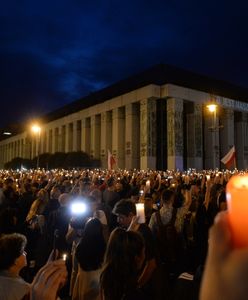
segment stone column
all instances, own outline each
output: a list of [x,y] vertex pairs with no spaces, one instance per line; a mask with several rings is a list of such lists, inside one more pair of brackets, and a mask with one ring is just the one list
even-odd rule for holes
[[29,154],[28,156],[29,151],[27,150],[29,150],[29,146],[28,137],[25,137],[24,140],[24,158],[29,159]]
[[219,136],[219,118],[217,113],[216,112],[216,116],[208,111],[206,111],[204,117],[204,142],[205,164],[205,169],[212,169],[219,168],[220,166],[220,157]]
[[48,132],[48,152],[51,154],[53,150],[53,131],[51,128]]
[[9,143],[9,147],[8,156],[8,161],[11,161],[12,157],[12,143]]
[[73,123],[69,123],[67,126],[68,133],[67,138],[68,136],[68,152],[72,152],[73,150]]
[[91,117],[91,148],[90,153],[92,158],[99,159],[100,159],[100,141],[101,123],[101,116],[99,115],[95,115]]
[[32,136],[32,143],[31,141],[32,145],[32,154],[31,158],[33,159],[36,155],[36,136]]
[[4,165],[7,161],[7,148],[5,143],[3,146],[3,152],[4,150],[3,155],[3,163]]
[[140,150],[140,142],[139,138],[140,132],[140,121],[139,110],[140,108],[138,103],[132,103],[127,105],[126,106],[126,113],[125,132],[126,134],[125,139],[126,143],[125,160],[125,168],[130,169],[136,168],[139,169],[140,167],[140,156],[139,158]]
[[108,111],[101,114],[101,164],[103,168],[107,168],[108,150],[112,151],[112,112],[110,111]]
[[52,153],[53,153],[57,152],[58,144],[58,139],[57,128],[53,128],[55,129],[52,129],[53,138],[52,143]]
[[3,169],[4,161],[4,154],[3,145],[1,145],[0,148],[0,168]]
[[64,152],[65,153],[66,135],[66,126],[64,125],[62,125],[61,130],[61,152]]
[[8,159],[9,152],[8,149],[9,151],[8,144],[6,144],[5,147],[5,162],[6,162],[10,161]]
[[44,131],[43,134],[43,153],[47,153],[48,151],[48,142],[47,131]]
[[59,152],[63,152],[62,149],[62,126],[59,126],[58,129],[58,147],[57,151]]
[[167,100],[167,135],[168,147],[167,151],[168,155],[168,169],[172,169],[177,170],[175,169],[183,170],[184,166],[183,165],[183,148],[184,150],[183,141],[183,100],[176,98],[171,98]]
[[51,128],[53,138],[52,139],[52,153],[55,153],[56,152],[57,140],[57,128],[53,128],[52,130]]
[[72,140],[72,151],[76,152],[77,150],[77,121],[74,121],[72,127],[73,125]]
[[13,142],[14,146],[14,151],[13,158],[16,158],[17,156],[17,141],[15,141]]
[[188,114],[187,117],[187,167],[190,168],[195,168],[199,170],[203,169],[203,146],[202,125],[202,105],[197,103],[193,103],[194,107],[194,111],[192,114]]
[[82,131],[81,138],[81,147],[82,151],[90,155],[90,142],[91,144],[90,135],[90,118],[85,118],[81,120],[81,133]]
[[[223,158],[234,145],[234,111],[231,109],[223,109],[222,112],[220,119],[221,128],[220,129],[220,159]],[[224,167],[223,163],[222,165],[221,163],[221,167]]]
[[4,143],[3,148],[3,163],[6,163],[6,146]]
[[81,130],[82,126],[81,128],[81,120],[78,120],[76,123],[76,134],[77,138],[76,151],[81,151],[81,142],[82,144],[81,137],[82,133]]
[[64,128],[65,132],[65,153],[69,152],[69,124],[66,124]]
[[112,153],[113,155],[116,159],[117,163],[117,167],[122,169],[125,168],[125,116],[125,111],[124,107],[121,107],[113,109],[112,114]]
[[20,154],[21,158],[24,158],[24,139],[22,138],[20,142]]
[[156,112],[156,101],[153,97],[148,99],[140,100],[140,168],[144,170],[148,169],[156,169]]
[[236,112],[238,113],[235,113],[235,142],[236,156],[237,168],[240,169],[244,169],[248,168],[248,117],[247,113],[240,112]]

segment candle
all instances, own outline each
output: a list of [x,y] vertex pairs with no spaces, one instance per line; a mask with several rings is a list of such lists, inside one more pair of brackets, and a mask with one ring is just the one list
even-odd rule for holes
[[139,203],[135,204],[136,206],[136,216],[139,217],[138,222],[140,224],[145,223],[145,214],[144,207],[144,203]]
[[62,257],[63,261],[66,261],[67,257],[67,254],[63,254]]
[[147,180],[146,183],[146,190],[149,194],[150,192],[150,180]]
[[210,181],[210,175],[206,175],[207,182],[208,181]]
[[229,219],[230,224],[233,238],[234,246],[239,248],[244,246],[248,247],[248,233],[247,235],[248,227],[248,220],[247,216],[248,212],[248,175],[241,176],[237,175],[238,176],[233,176],[230,180],[227,185],[227,193],[226,191],[228,209]]

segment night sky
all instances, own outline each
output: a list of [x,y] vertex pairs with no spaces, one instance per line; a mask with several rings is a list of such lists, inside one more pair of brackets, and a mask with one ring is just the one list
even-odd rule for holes
[[223,79],[248,88],[248,6],[245,1],[169,1],[134,0],[130,1],[107,0],[101,1],[72,0],[14,1],[9,0],[1,2],[0,19],[0,89],[1,109],[0,128],[12,122],[25,121],[53,110],[113,83],[159,63],[166,63],[211,76],[218,79]]

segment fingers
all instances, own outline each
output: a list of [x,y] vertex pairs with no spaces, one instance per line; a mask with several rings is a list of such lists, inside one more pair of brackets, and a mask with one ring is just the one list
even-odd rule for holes
[[40,269],[34,279],[33,284],[39,283],[41,285],[46,285],[49,278],[49,277],[53,275],[53,273],[57,272],[58,271],[62,273],[60,274],[64,274],[66,273],[66,269],[65,262],[62,260],[58,260],[56,261],[55,261],[45,265],[44,267]]
[[49,263],[57,259],[58,259],[59,255],[59,251],[57,249],[53,249],[49,256],[48,261],[47,259],[47,263]]
[[63,261],[57,261],[46,265],[39,271],[32,284],[31,289],[31,300],[55,300],[57,297],[57,293],[60,287],[62,287],[66,281],[67,277],[67,272],[66,267]]
[[47,281],[46,286],[49,288],[55,289],[57,291],[59,288],[62,282],[64,283],[66,279],[67,275],[66,268],[62,269],[61,268],[57,268],[52,275],[52,276],[47,277]]
[[226,212],[221,212],[216,216],[214,225],[213,226],[210,230],[209,237],[209,253],[208,255],[210,260],[215,262],[212,263],[217,263],[224,259],[225,259],[232,249],[231,233],[228,218],[228,213]]

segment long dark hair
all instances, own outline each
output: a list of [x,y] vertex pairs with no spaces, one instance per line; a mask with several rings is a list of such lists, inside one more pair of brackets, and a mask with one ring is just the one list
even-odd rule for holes
[[103,230],[101,222],[96,218],[91,218],[86,224],[84,229],[83,236],[76,250],[76,256],[81,268],[85,271],[91,271],[96,270],[100,268],[103,262],[106,246],[105,240],[103,234]]
[[116,228],[111,234],[107,248],[105,256],[104,264],[103,269],[101,276],[100,282],[102,291],[104,295],[104,300],[112,300],[121,299],[124,295],[129,293],[132,289],[136,287],[137,275],[137,267],[135,259],[137,256],[141,256],[142,252],[144,248],[144,242],[142,237],[139,233],[130,231],[126,231],[120,228]]

